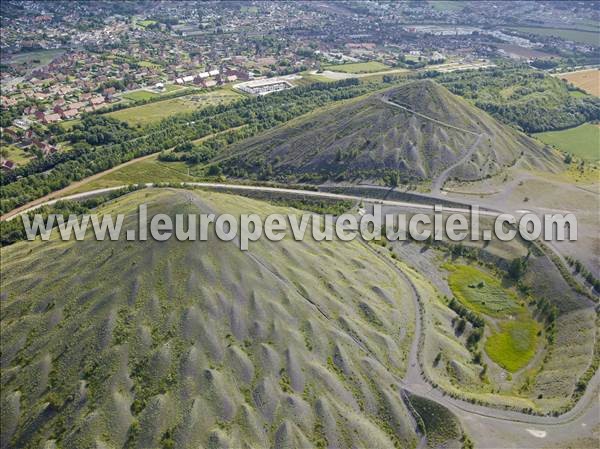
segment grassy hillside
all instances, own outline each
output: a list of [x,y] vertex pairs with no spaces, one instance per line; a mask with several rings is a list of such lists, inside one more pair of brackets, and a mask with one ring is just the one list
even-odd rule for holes
[[[415,447],[415,423],[400,396],[396,380],[405,372],[408,347],[414,336],[415,313],[409,296],[410,288],[391,268],[361,244],[286,240],[275,244],[263,239],[242,253],[233,242],[220,242],[212,235],[207,242],[112,242],[89,239],[79,242],[23,242],[2,249],[1,447],[125,448],[259,447]],[[136,192],[104,207],[103,211],[127,213],[126,228],[138,228],[133,211],[141,201],[149,204],[150,214],[186,212],[271,213],[291,210],[227,194],[162,190]]]
[[[432,81],[426,80],[411,83],[311,114],[231,147],[226,156],[219,159],[226,172],[231,175],[290,181],[361,180],[382,180],[389,183],[419,181],[431,179],[457,162],[477,142],[471,158],[463,163],[453,174],[461,179],[478,179],[497,172],[521,159],[544,169],[557,163],[557,156],[543,149],[542,145],[502,124]],[[385,103],[386,98],[407,107],[410,111]],[[477,141],[479,133],[484,136]]]

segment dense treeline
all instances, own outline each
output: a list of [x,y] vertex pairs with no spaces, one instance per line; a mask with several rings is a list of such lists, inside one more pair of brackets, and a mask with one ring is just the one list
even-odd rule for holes
[[441,75],[429,72],[422,76],[435,77],[437,81],[446,86],[450,91],[471,101],[477,106],[504,122],[510,124],[530,133],[574,127],[586,122],[600,120],[600,99],[582,94],[579,90],[559,79],[543,72],[521,67],[500,67],[492,69],[466,72],[454,72]]
[[566,259],[567,263],[574,269],[574,273],[582,276],[593,288],[597,293],[600,293],[600,279],[596,278],[593,273],[588,270],[581,261],[575,259],[567,255]]
[[484,320],[477,314],[471,311],[466,307],[464,306],[453,297],[448,304],[448,307],[458,314],[462,318],[464,318],[472,324],[475,328],[484,327]]
[[120,121],[111,117],[103,115],[89,115],[82,118],[81,123],[77,123],[66,137],[69,142],[75,143],[84,141],[91,145],[101,145],[119,142],[137,136],[137,132],[130,128],[128,123]]
[[[181,114],[166,119],[149,129],[150,133],[138,137],[136,131],[115,126],[112,119],[103,123],[94,122],[93,135],[104,139],[115,133],[119,135],[119,143],[92,146],[89,150],[77,153],[77,157],[55,165],[51,171],[29,175],[11,182],[3,187],[0,194],[0,212],[4,213],[29,201],[65,187],[71,183],[137,157],[171,148],[182,143],[227,130],[245,125],[241,134],[233,133],[224,139],[247,137],[301,115],[330,102],[355,97],[382,86],[375,84],[361,83],[356,78],[330,83],[318,83],[281,92],[262,97],[246,98],[233,104],[212,106],[187,114]],[[82,134],[81,138],[87,141],[86,135]]]

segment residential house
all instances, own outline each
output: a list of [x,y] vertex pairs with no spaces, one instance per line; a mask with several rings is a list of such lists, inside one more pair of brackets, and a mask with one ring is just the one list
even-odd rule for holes
[[78,110],[73,109],[69,109],[65,111],[62,111],[61,116],[63,119],[67,120],[75,118],[78,114],[79,113]]
[[103,104],[105,101],[104,97],[100,96],[98,96],[90,98],[90,104],[93,106],[97,106]]
[[9,171],[14,169],[15,167],[15,163],[9,160],[5,160],[1,162],[0,168]]
[[47,114],[43,115],[43,118],[41,119],[42,123],[47,124],[54,123],[60,121],[61,119],[60,115],[56,113],[50,113],[52,114]]

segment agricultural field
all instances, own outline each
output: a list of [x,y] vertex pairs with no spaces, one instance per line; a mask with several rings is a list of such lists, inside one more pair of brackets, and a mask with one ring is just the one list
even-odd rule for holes
[[389,69],[390,67],[386,65],[379,62],[373,61],[368,62],[358,63],[348,63],[344,64],[330,65],[323,67],[324,70],[336,71],[346,73],[355,73],[359,74],[366,73],[370,73],[382,71]]
[[591,161],[596,161],[600,160],[600,126],[596,124],[587,123],[580,126],[560,131],[553,131],[534,134],[534,136],[546,144],[551,145],[560,150],[568,153],[578,158]]
[[209,92],[193,94],[186,96],[154,102],[139,106],[124,109],[108,113],[108,115],[115,118],[126,122],[134,126],[143,126],[155,123],[167,117],[178,113],[191,112],[203,107],[221,104],[226,104],[241,98],[241,95],[229,89],[221,89]]
[[530,27],[513,27],[509,28],[520,32],[534,34],[542,36],[551,36],[586,44],[598,45],[600,41],[600,33],[591,31],[575,30],[570,29],[552,28]]
[[600,96],[600,69],[590,69],[556,75],[562,79],[567,81],[590,94],[596,96]]
[[64,120],[60,122],[59,121],[59,125],[63,130],[67,131],[70,131],[74,126],[82,122],[78,119],[74,119],[76,120]]
[[144,60],[142,61],[140,61],[139,64],[142,67],[149,67],[156,68],[160,67],[159,65],[150,61]]

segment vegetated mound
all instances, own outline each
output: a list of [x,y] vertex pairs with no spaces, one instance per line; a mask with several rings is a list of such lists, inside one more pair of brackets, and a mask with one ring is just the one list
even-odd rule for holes
[[[408,348],[414,336],[415,313],[409,287],[393,269],[360,242],[319,242],[289,238],[277,243],[262,239],[242,253],[236,241],[221,242],[211,233],[207,242],[149,241],[59,241],[55,233],[51,242],[22,242],[2,249],[1,382],[2,448],[37,447],[85,448],[98,447],[326,447],[415,447],[417,424],[402,399],[398,382],[406,369]],[[149,203],[149,215],[156,213],[286,213],[292,210],[245,198],[219,193],[156,189],[128,194],[102,210],[127,214],[125,229],[138,229],[135,209],[140,202]]]
[[420,181],[434,178],[455,165],[450,175],[465,180],[482,179],[518,162],[543,169],[558,169],[560,161],[554,152],[506,125],[500,123],[490,116],[431,80],[420,80],[321,110],[233,146],[226,156],[217,159],[228,174],[235,176],[246,176],[287,181],[304,181],[383,180],[389,183]]

